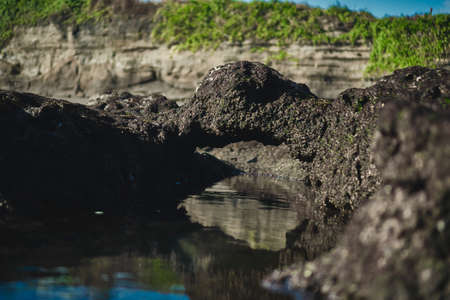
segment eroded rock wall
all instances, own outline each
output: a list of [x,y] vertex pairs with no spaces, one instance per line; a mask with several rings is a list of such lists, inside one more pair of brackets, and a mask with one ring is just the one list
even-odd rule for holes
[[363,80],[363,71],[369,58],[370,50],[369,46],[290,45],[285,49],[286,59],[277,59],[281,50],[275,43],[255,44],[248,42],[241,45],[230,45],[224,44],[215,50],[198,52],[178,51],[165,45],[155,44],[150,38],[152,25],[149,19],[137,18],[128,20],[115,20],[111,22],[69,27],[52,23],[34,27],[15,29],[14,37],[5,48],[0,50],[0,88],[32,92],[46,96],[60,97],[86,103],[86,98],[113,89],[146,94],[158,92],[170,98],[186,98],[192,96],[199,81],[205,76],[209,69],[221,64],[243,60],[263,62],[278,70],[291,80],[307,84],[314,93],[322,97],[333,98],[346,88],[367,86],[369,82]]

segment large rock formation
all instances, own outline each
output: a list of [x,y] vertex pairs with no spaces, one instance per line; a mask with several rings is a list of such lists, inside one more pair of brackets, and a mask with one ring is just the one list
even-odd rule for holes
[[[0,149],[0,213],[9,213],[13,210],[27,214],[65,214],[98,210],[123,211],[133,209],[146,214],[162,210],[168,214],[175,211],[176,203],[172,199],[234,173],[235,169],[209,155],[195,152],[197,146],[234,163],[242,170],[301,181],[308,186],[314,202],[311,206],[314,212],[306,215],[287,237],[288,247],[306,250],[310,259],[335,244],[340,226],[349,220],[355,208],[361,207],[336,250],[317,260],[274,275],[275,280],[288,282],[290,288],[308,288],[330,296],[376,298],[376,291],[382,291],[381,298],[438,297],[448,290],[448,241],[449,149],[450,74],[447,70],[416,67],[399,70],[366,89],[349,89],[333,101],[314,96],[306,85],[293,82],[274,70],[260,63],[244,61],[215,67],[207,74],[190,100],[181,108],[161,95],[135,96],[128,93],[114,94],[98,97],[88,107],[29,94],[1,91],[0,96],[0,136],[3,145]],[[242,158],[228,152],[243,152]],[[396,289],[386,288],[392,283]]]
[[[13,129],[1,134],[6,137],[3,159],[11,164],[23,164],[15,168],[11,165],[3,170],[6,178],[10,167],[18,177],[11,176],[4,181],[6,186],[19,186],[19,176],[28,165],[37,170],[47,169],[48,181],[36,181],[34,189],[47,190],[41,183],[54,181],[61,187],[73,182],[58,175],[72,173],[67,165],[57,163],[57,167],[37,167],[48,162],[67,160],[74,168],[79,186],[96,186],[92,183],[112,178],[108,168],[116,169],[125,178],[155,178],[156,182],[168,182],[170,177],[151,175],[154,169],[183,170],[192,158],[196,146],[227,147],[231,143],[254,140],[263,147],[276,147],[283,162],[276,175],[271,168],[271,162],[276,162],[277,156],[258,162],[257,156],[238,166],[247,172],[246,165],[259,166],[266,173],[303,181],[316,192],[316,202],[326,208],[330,217],[339,216],[339,211],[353,209],[375,192],[380,181],[377,170],[371,162],[369,148],[379,113],[386,101],[391,98],[411,99],[436,107],[448,92],[448,71],[411,68],[399,71],[364,90],[353,89],[345,92],[335,101],[318,98],[305,85],[292,82],[276,71],[262,64],[242,61],[213,68],[202,81],[192,99],[182,108],[158,95],[146,97],[125,93],[100,97],[88,108],[83,106],[25,94],[2,92],[2,107],[5,112],[2,116],[3,130],[14,124]],[[101,167],[91,167],[108,158],[112,148],[119,153],[111,154],[119,164],[107,163]],[[90,173],[93,177],[81,176],[89,167],[106,173]],[[39,155],[26,155],[27,149],[42,148]],[[41,171],[29,173],[29,183]],[[82,165],[73,156],[82,156]],[[72,199],[84,198],[73,193]],[[122,185],[117,182],[112,185],[117,189]],[[26,142],[18,142],[24,136]],[[19,159],[20,154],[28,159]],[[156,169],[153,161],[158,161]]]
[[[175,116],[170,114],[162,115],[159,122],[170,124],[172,128],[178,128],[178,135],[187,136],[198,146],[224,146],[233,142],[255,140],[266,145],[281,145],[288,148],[291,156],[294,160],[278,168],[278,175],[304,181],[318,192],[316,199],[332,212],[336,209],[351,209],[370,196],[376,190],[380,180],[377,170],[370,160],[370,146],[379,113],[387,99],[397,97],[416,99],[420,101],[442,99],[449,87],[445,84],[449,72],[443,70],[431,71],[425,68],[413,68],[405,69],[385,78],[374,86],[364,90],[352,89],[345,92],[334,101],[319,98],[313,95],[305,85],[295,83],[286,79],[277,72],[259,63],[240,62],[213,68],[200,84],[191,102],[174,112]],[[270,172],[270,163],[263,162],[259,165],[265,165],[266,171]],[[285,150],[279,153],[285,159]],[[247,161],[255,162],[255,157]],[[278,159],[271,157],[272,163]],[[291,169],[285,165],[292,165]]]

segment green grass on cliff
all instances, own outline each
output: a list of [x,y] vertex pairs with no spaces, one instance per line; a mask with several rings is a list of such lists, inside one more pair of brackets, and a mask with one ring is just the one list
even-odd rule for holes
[[432,16],[428,15],[409,18],[384,18],[372,23],[363,25],[365,31],[369,33],[371,37],[372,47],[369,64],[366,69],[366,73],[377,75],[400,68],[417,65],[429,67],[435,67],[449,58],[450,50],[450,15],[441,15]]
[[[158,11],[153,36],[158,41],[173,45],[182,50],[196,51],[203,48],[214,48],[225,42],[238,43],[248,40],[259,42],[276,41],[280,46],[292,43],[330,44],[349,43],[370,43],[372,47],[369,64],[366,70],[367,74],[376,76],[401,68],[414,65],[434,67],[449,56],[450,17],[447,15],[404,17],[376,19],[367,12],[354,12],[345,7],[333,6],[327,9],[312,8],[287,2],[273,1],[269,2],[255,1],[249,3],[230,0],[192,0],[187,4],[169,2]],[[330,28],[335,28],[340,34],[330,35]]]
[[156,25],[153,31],[153,37],[159,41],[177,45],[178,49],[195,51],[204,48],[215,48],[223,42],[239,43],[245,40],[262,41],[274,40],[283,45],[295,42],[327,43],[333,40],[327,33],[325,22],[343,22],[342,27],[350,28],[360,20],[374,20],[372,16],[365,12],[353,12],[345,8],[334,6],[326,10],[286,2],[274,1],[269,2],[261,1],[245,2],[229,0],[192,0],[187,3],[169,2],[159,10],[156,19]]
[[99,19],[105,12],[104,8],[91,9],[95,0],[0,0],[0,46],[12,36],[14,27],[20,25],[35,25],[40,22],[53,17],[63,19],[69,23],[81,23],[90,19]]
[[[153,40],[175,46],[180,50],[196,51],[202,49],[214,49],[224,42],[238,44],[248,40],[263,44],[268,41],[274,41],[282,46],[294,43],[329,44],[351,44],[366,43],[373,46],[366,72],[372,76],[377,76],[395,69],[415,65],[434,67],[449,57],[450,15],[426,15],[420,16],[376,19],[367,12],[354,12],[345,7],[333,6],[327,9],[314,8],[282,1],[260,1],[246,2],[230,0],[191,0],[186,3],[171,1],[165,2],[154,16],[154,25],[152,36]],[[34,25],[50,18],[70,23],[81,23],[91,20],[98,20],[102,17],[123,14],[137,8],[143,10],[144,5],[136,0],[0,0],[0,46],[12,36],[14,25]],[[291,56],[287,55],[280,55],[280,59]],[[334,28],[335,34],[330,33]]]

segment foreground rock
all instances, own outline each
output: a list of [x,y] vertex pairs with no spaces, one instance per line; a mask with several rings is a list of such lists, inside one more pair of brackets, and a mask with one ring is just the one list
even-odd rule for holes
[[[125,95],[120,98],[122,109],[110,112],[58,100],[45,98],[30,94],[0,91],[0,134],[2,145],[0,149],[0,190],[9,208],[19,214],[58,216],[82,212],[107,211],[123,213],[129,210],[141,211],[150,214],[156,211],[176,212],[176,203],[173,199],[190,191],[197,190],[214,180],[230,174],[232,169],[210,156],[194,153],[195,146],[184,139],[173,136],[165,138],[165,128],[148,122],[149,116],[165,106],[164,101],[156,96],[152,101],[143,99],[137,103]],[[176,109],[173,105],[167,104],[167,109]]]
[[450,293],[449,275],[449,265],[450,213],[449,207],[450,191],[450,114],[447,108],[437,103],[420,104],[407,101],[388,104],[381,115],[373,149],[374,159],[383,179],[383,186],[356,214],[335,250],[313,262],[301,264],[284,271],[275,273],[265,284],[279,286],[286,286],[290,289],[313,291],[331,298],[354,299],[445,299]]

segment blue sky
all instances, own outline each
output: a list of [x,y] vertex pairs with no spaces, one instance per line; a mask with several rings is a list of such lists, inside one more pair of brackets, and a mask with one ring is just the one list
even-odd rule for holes
[[[433,13],[450,13],[450,0],[340,0],[339,3],[348,7],[353,10],[359,10],[363,9],[370,12],[377,17],[382,17],[386,15],[398,16],[401,15],[412,15],[419,13],[429,12],[431,7],[433,9]],[[301,0],[294,2],[306,3],[312,6],[318,6],[326,8],[337,3],[337,0]]]
[[[339,3],[353,10],[364,10],[368,11],[377,17],[383,17],[387,15],[392,16],[422,14],[430,11],[430,8],[433,8],[433,14],[442,13],[450,13],[450,0],[340,0]],[[326,8],[337,3],[337,0],[287,0],[290,1],[300,3],[306,3],[311,6]],[[152,1],[150,0],[139,0],[143,2]],[[243,0],[247,2],[252,0]]]

